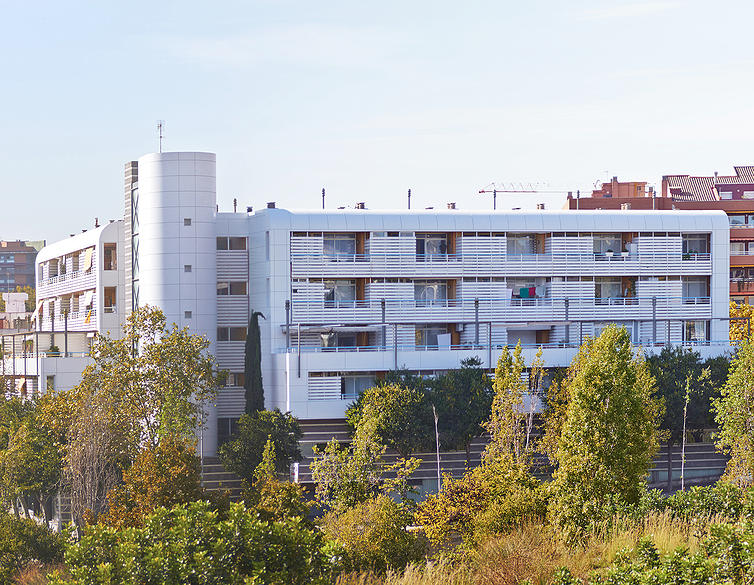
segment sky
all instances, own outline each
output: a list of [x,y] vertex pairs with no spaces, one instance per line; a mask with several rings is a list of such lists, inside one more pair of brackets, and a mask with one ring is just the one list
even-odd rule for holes
[[[748,2],[594,0],[552,1],[339,1],[239,0],[61,1],[5,2],[0,50],[3,82],[0,94],[0,169],[4,178],[0,223],[0,239],[59,239],[100,222],[123,217],[123,163],[158,149],[156,120],[166,121],[164,151],[197,150],[216,152],[219,210],[230,211],[235,197],[241,209],[276,200],[278,207],[319,208],[322,188],[327,188],[327,207],[351,206],[362,200],[372,209],[406,208],[406,189],[412,188],[412,208],[443,207],[452,200],[462,209],[491,209],[491,196],[477,193],[488,185],[533,184],[543,191],[588,191],[613,175],[622,180],[645,180],[659,188],[662,175],[730,173],[734,164],[754,164],[754,46],[749,39],[754,5]],[[562,206],[563,194],[498,195],[498,209]]]

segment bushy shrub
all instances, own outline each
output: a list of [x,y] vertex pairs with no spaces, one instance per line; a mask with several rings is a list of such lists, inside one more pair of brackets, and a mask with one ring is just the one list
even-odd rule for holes
[[30,520],[20,519],[2,512],[0,516],[0,585],[12,584],[15,574],[32,561],[38,561],[44,563],[58,562],[62,560],[64,547],[64,542],[61,536]]
[[325,536],[336,543],[331,549],[332,553],[337,556],[340,569],[344,571],[354,571],[359,570],[383,573],[389,569],[402,570],[408,563],[420,560],[426,549],[426,540],[421,536],[406,530],[412,519],[411,511],[403,504],[396,502],[383,493],[340,514],[332,511],[325,515],[321,522],[321,527]]
[[93,585],[106,584],[175,585],[207,583],[313,584],[326,583],[325,556],[321,550],[321,536],[303,525],[300,519],[294,518],[276,522],[265,522],[242,504],[232,504],[226,518],[221,518],[208,502],[196,502],[168,509],[160,508],[144,519],[143,527],[121,529],[100,525],[88,527],[80,542],[69,547],[64,557],[71,577],[55,576],[51,582],[56,585]]
[[696,486],[684,491],[679,491],[668,497],[664,503],[665,509],[670,511],[675,517],[686,518],[702,518],[714,516],[718,516],[735,520],[739,518],[744,510],[746,502],[751,498],[749,491],[732,484],[724,482],[719,482],[714,485],[701,487]]

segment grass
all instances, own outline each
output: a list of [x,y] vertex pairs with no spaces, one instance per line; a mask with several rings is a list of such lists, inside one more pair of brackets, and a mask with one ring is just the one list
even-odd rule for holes
[[635,546],[639,539],[646,536],[651,537],[661,554],[668,554],[680,546],[695,550],[704,536],[708,523],[722,522],[722,518],[711,518],[707,523],[701,524],[672,518],[669,513],[651,515],[639,522],[619,519],[593,536],[582,547],[571,549],[561,543],[550,526],[539,524],[525,524],[508,533],[490,537],[472,550],[461,555],[445,556],[425,564],[409,566],[403,574],[389,574],[383,578],[365,574],[354,574],[342,577],[337,585],[513,585],[528,580],[534,585],[544,585],[550,581],[554,572],[561,567],[567,567],[575,576],[586,577],[592,571],[598,571],[610,565],[619,551]]

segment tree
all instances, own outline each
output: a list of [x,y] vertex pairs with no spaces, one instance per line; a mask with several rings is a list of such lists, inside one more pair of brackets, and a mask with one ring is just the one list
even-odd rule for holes
[[94,518],[106,508],[105,496],[119,481],[122,471],[128,469],[143,448],[155,449],[163,437],[181,436],[191,439],[203,422],[202,402],[215,396],[220,377],[212,357],[208,353],[209,342],[206,338],[190,334],[188,329],[167,328],[164,315],[158,308],[140,307],[130,315],[124,328],[124,338],[115,340],[100,335],[92,350],[92,362],[83,372],[81,382],[70,391],[57,393],[46,403],[46,418],[58,436],[62,435],[66,462],[66,476],[72,499],[72,512],[79,523],[87,514]]
[[754,316],[754,306],[744,303],[738,304],[731,300],[730,305],[729,316],[731,317],[730,326],[730,332],[729,336],[731,340],[744,340],[750,336],[752,328],[752,319]]
[[484,453],[484,460],[489,461],[505,459],[517,465],[528,466],[531,451],[528,441],[526,428],[527,412],[524,402],[527,386],[522,377],[525,371],[525,365],[520,341],[512,353],[506,347],[502,352],[496,367],[493,385],[493,398],[490,417],[485,426],[491,436]]
[[[368,424],[374,433],[374,439],[382,445],[396,450],[402,457],[407,458],[413,453],[428,449],[433,443],[433,427],[431,406],[423,389],[397,384],[381,384],[368,389],[362,394],[357,408],[349,413],[351,421],[356,427]],[[372,423],[366,423],[367,419],[371,419]]]
[[[660,426],[667,439],[667,451],[668,487],[672,485],[672,469],[673,445],[681,443],[684,426],[684,408],[686,408],[686,423],[685,428],[693,434],[700,436],[704,430],[715,426],[714,417],[710,402],[719,395],[719,390],[725,379],[727,359],[719,358],[702,363],[699,353],[683,347],[666,347],[658,354],[650,356],[646,360],[652,375],[656,381],[655,397],[664,404],[664,413]],[[700,378],[704,369],[712,370],[711,366],[715,366],[715,376]],[[688,393],[688,405],[686,401],[688,383],[692,383],[693,391]]]
[[51,433],[40,417],[38,403],[31,401],[22,401],[17,398],[7,399],[0,397],[0,493],[5,501],[18,513],[20,504],[21,511],[28,517],[32,508],[46,520],[46,510],[51,498],[58,489],[62,466],[62,462]]
[[183,437],[167,436],[155,447],[148,447],[139,453],[133,465],[124,472],[122,483],[110,491],[108,495],[109,508],[104,517],[104,522],[117,528],[141,526],[144,518],[158,507],[171,507],[177,504],[188,503],[202,498],[200,463],[193,445]]
[[321,536],[298,518],[290,518],[283,521],[266,522],[259,518],[258,514],[241,503],[231,504],[228,513],[219,514],[209,502],[200,501],[168,508],[159,508],[145,518],[142,527],[118,529],[103,524],[87,527],[81,541],[68,547],[65,558],[70,577],[57,574],[48,582],[54,585],[101,585],[119,583],[137,583],[169,585],[197,585],[206,583],[320,585],[330,582]]
[[569,401],[556,456],[557,468],[554,473],[553,495],[549,511],[554,521],[562,530],[566,540],[575,541],[583,537],[593,525],[612,517],[611,505],[634,504],[639,500],[643,483],[658,447],[658,425],[662,408],[652,396],[656,385],[641,354],[634,355],[629,335],[625,329],[610,325],[595,339],[588,339],[581,347],[571,366],[569,374]]
[[714,401],[715,418],[719,426],[716,443],[718,448],[731,456],[726,473],[727,478],[734,482],[749,485],[754,477],[754,426],[752,422],[754,418],[754,340],[744,338],[739,344],[737,353],[731,363],[730,376],[721,391],[721,396]]
[[277,409],[271,411],[259,411],[252,414],[243,414],[238,421],[238,430],[234,438],[220,446],[219,455],[225,468],[233,472],[250,484],[253,480],[255,471],[262,461],[266,443],[269,439],[274,446],[275,458],[275,466],[278,473],[288,473],[291,462],[301,460],[299,441],[303,435],[298,420],[289,413],[282,413]]
[[261,342],[259,321],[259,317],[265,318],[261,312],[253,311],[250,319],[245,348],[245,376],[244,380],[245,396],[245,412],[249,415],[264,409],[264,395],[261,364]]
[[442,449],[451,450],[465,450],[467,467],[470,463],[470,442],[484,432],[483,422],[490,416],[493,393],[492,382],[486,372],[481,366],[481,359],[474,357],[461,361],[461,368],[451,370],[430,382],[430,402],[436,406],[438,414],[438,427]]
[[259,514],[260,518],[266,521],[277,521],[293,517],[297,517],[307,522],[311,507],[304,497],[304,491],[301,485],[287,481],[280,481],[276,466],[275,445],[269,437],[264,448],[261,462],[254,472],[253,482],[244,492],[243,498],[247,505],[255,509]]

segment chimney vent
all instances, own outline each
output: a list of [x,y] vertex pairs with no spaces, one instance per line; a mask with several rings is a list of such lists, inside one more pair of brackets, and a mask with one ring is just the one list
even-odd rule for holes
[[94,227],[96,228],[100,227],[98,219],[98,217],[95,217],[95,223]]
[[355,206],[356,209],[362,210],[366,209],[365,204],[365,202],[357,202]]
[[247,206],[246,208],[246,212],[248,213],[252,213],[253,211],[253,207],[251,206]]
[[451,210],[455,210],[456,208],[456,203],[454,202],[448,202],[447,205],[447,209]]
[[274,209],[276,208],[276,204],[273,200],[272,202],[267,202],[267,208],[270,209]]
[[539,210],[544,210],[545,208],[545,204],[543,203],[537,203],[536,205],[536,209]]

